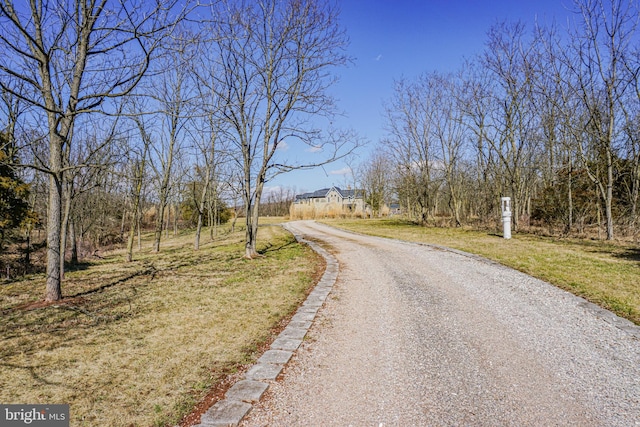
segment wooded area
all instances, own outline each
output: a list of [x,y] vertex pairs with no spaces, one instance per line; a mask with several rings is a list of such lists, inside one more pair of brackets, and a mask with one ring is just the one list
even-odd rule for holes
[[[46,237],[46,300],[61,299],[65,264],[108,244],[126,242],[130,261],[142,229],[154,229],[154,250],[161,251],[163,236],[183,224],[197,229],[193,250],[198,250],[205,226],[214,237],[219,222],[244,217],[246,234],[245,257],[255,258],[259,215],[285,211],[294,195],[285,190],[263,196],[265,184],[281,173],[323,165],[352,153],[362,142],[353,131],[331,127],[337,106],[327,90],[336,80],[335,68],[349,64],[347,35],[339,23],[339,7],[326,0],[263,0],[256,2],[222,0],[207,4],[169,0],[145,2],[102,0],[52,0],[26,3],[0,0],[0,125],[2,129],[0,235],[25,245],[23,260],[28,267],[32,236]],[[370,159],[362,163],[354,177],[354,188],[364,188],[374,213],[385,204],[398,203],[410,218],[423,224],[447,222],[454,226],[497,222],[500,196],[512,197],[515,229],[534,224],[562,234],[596,233],[607,240],[622,235],[637,239],[640,180],[640,43],[636,4],[619,0],[575,0],[573,19],[561,25],[542,26],[535,23],[499,23],[488,30],[485,50],[454,74],[425,73],[417,78],[396,80],[392,98],[385,103],[386,134]],[[314,154],[307,163],[288,158],[281,147],[303,144]]]
[[460,71],[452,74],[426,73],[414,79],[402,79],[395,82],[394,95],[385,105],[387,136],[379,144],[379,152],[361,166],[357,178],[367,192],[371,206],[397,201],[410,217],[422,223],[437,223],[443,216],[450,225],[494,223],[500,219],[499,201],[501,196],[512,197],[515,229],[535,224],[556,233],[593,235],[610,240],[616,235],[638,238],[638,199],[640,183],[640,40],[637,4],[628,1],[582,0],[572,4],[573,20],[545,27],[536,23],[499,23],[488,30],[485,50],[465,63]]
[[[46,301],[61,299],[66,253],[71,252],[71,262],[77,261],[79,243],[90,241],[96,247],[127,240],[129,260],[133,259],[135,236],[145,224],[154,223],[154,249],[160,252],[163,233],[172,228],[176,232],[179,221],[191,223],[197,231],[193,248],[198,249],[203,225],[215,232],[215,225],[242,208],[246,222],[246,257],[255,258],[259,208],[265,183],[280,173],[330,162],[354,149],[348,132],[329,128],[335,104],[325,90],[335,81],[330,69],[347,63],[345,32],[337,24],[337,9],[325,1],[266,0],[258,2],[218,1],[208,4],[170,0],[147,2],[96,0],[14,2],[0,1],[0,88],[2,92],[3,162],[15,175],[5,175],[19,185],[28,184],[30,194],[20,193],[30,209],[11,209],[14,220],[3,225],[3,230],[20,225],[47,231]],[[277,152],[282,144],[307,144],[319,153],[310,164],[291,163]],[[28,226],[21,218],[32,218]]]

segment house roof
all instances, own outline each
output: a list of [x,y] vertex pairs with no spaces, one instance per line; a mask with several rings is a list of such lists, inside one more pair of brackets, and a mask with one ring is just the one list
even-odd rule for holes
[[363,195],[363,190],[358,189],[348,190],[344,190],[334,186],[330,188],[319,189],[313,192],[305,193],[300,195],[296,195],[296,200],[303,200],[317,198],[322,198],[327,197],[328,193],[334,188],[343,198],[347,198],[351,197],[354,198]]

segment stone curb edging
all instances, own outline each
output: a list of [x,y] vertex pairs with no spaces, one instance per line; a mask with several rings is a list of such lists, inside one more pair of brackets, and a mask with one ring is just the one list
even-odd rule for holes
[[300,235],[296,233],[284,223],[282,227],[292,233],[298,242],[306,244],[326,260],[326,268],[322,277],[292,318],[287,326],[274,341],[270,347],[246,373],[244,379],[237,382],[227,391],[223,400],[219,401],[202,415],[200,423],[193,427],[220,427],[237,426],[269,387],[268,380],[275,380],[294,353],[298,349],[316,316],[332,289],[338,274],[338,263],[335,257],[316,243],[306,240]]

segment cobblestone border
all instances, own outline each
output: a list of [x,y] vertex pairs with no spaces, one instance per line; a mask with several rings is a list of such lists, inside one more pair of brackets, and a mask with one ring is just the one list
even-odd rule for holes
[[282,224],[284,228],[293,234],[298,242],[306,244],[326,260],[326,268],[322,277],[292,318],[288,325],[273,342],[270,347],[247,372],[244,378],[232,386],[225,394],[225,398],[212,406],[201,418],[201,422],[195,427],[218,427],[237,426],[248,413],[268,388],[269,384],[263,381],[274,380],[281,372],[284,367],[301,344],[311,325],[318,311],[325,301],[337,279],[339,266],[335,257],[316,243],[306,240],[289,228],[287,224]]

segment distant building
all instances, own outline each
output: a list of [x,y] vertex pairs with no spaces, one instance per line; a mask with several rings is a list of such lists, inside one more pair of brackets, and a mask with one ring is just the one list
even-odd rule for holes
[[332,187],[319,190],[314,192],[301,194],[296,196],[291,208],[291,216],[297,218],[331,217],[349,215],[364,216],[370,214],[370,210],[364,199],[364,191],[359,189],[350,189],[344,190],[334,186]]
[[389,210],[388,214],[389,216],[396,215],[400,215],[402,212],[401,207],[399,203],[391,203],[388,208]]

